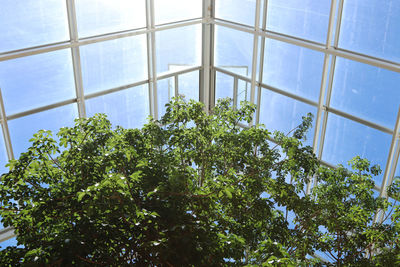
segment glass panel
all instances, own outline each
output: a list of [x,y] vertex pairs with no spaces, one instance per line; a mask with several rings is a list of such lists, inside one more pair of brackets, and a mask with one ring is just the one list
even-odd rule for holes
[[40,54],[32,56],[19,58],[12,60],[0,62],[0,84],[4,100],[5,107],[7,114],[11,114],[50,104],[56,102],[76,97],[72,62],[70,49],[66,49],[48,53]]
[[186,101],[187,100],[192,99],[198,101],[199,101],[199,73],[200,72],[196,71],[195,72],[191,72],[183,74],[178,76],[178,86],[179,94],[185,96]]
[[118,125],[127,128],[140,128],[147,122],[147,118],[149,114],[149,106],[148,85],[143,85],[94,98],[89,99],[85,101],[88,116],[92,116],[96,113],[105,113],[114,127]]
[[269,39],[267,39],[265,46],[265,53],[263,79],[263,83],[316,101],[318,100],[321,83],[324,58],[324,54],[319,52],[285,43]]
[[[12,238],[0,243],[0,250],[2,250],[8,247],[9,246],[15,246],[17,245],[17,241],[15,236],[14,238]],[[2,227],[1,223],[0,224]]]
[[82,46],[81,49],[83,86],[86,94],[104,90],[148,79],[147,78],[147,47],[145,34],[136,36],[124,38]]
[[[317,110],[316,108],[307,104],[297,101],[293,99],[273,92],[266,89],[262,89],[261,93],[260,116],[260,123],[264,124],[266,128],[271,131],[278,130],[286,134],[298,126],[302,121],[302,116],[306,116],[308,112],[310,112],[316,116]],[[313,126],[306,135],[307,141],[306,139],[305,145],[312,145],[314,133],[315,123],[313,121]]]
[[0,52],[19,49],[34,46],[57,42],[65,41],[69,39],[69,33],[67,19],[66,5],[65,1],[43,0],[26,0],[22,1],[8,0],[2,0],[0,6]]
[[225,73],[216,72],[216,76],[215,95],[215,104],[219,98],[224,98],[228,97],[232,99],[233,99],[233,94],[234,78],[231,76],[224,74]]
[[394,127],[400,101],[400,95],[398,91],[400,82],[400,75],[394,72],[372,66],[341,58],[337,58],[336,63],[335,74],[331,100],[331,106],[355,115],[384,125],[390,128]]
[[224,27],[216,26],[215,59],[215,65],[218,67],[224,68],[235,73],[248,77],[251,77],[252,67],[253,45],[253,35],[246,32],[239,31]]
[[400,48],[399,44],[400,28],[400,1],[396,0],[353,0],[344,2],[342,21],[340,31],[339,46],[354,51],[398,62],[400,62]]
[[56,134],[61,127],[70,126],[74,126],[74,119],[78,117],[77,107],[75,103],[68,105],[48,110],[13,120],[8,121],[8,124],[10,132],[14,153],[15,158],[19,157],[20,153],[25,152],[30,145],[29,141],[33,136],[33,134],[42,129],[51,130],[53,134],[53,138],[57,140]]
[[173,77],[172,77],[160,80],[157,81],[157,92],[158,108],[158,112],[159,120],[165,113],[166,109],[165,105],[170,101],[172,97],[175,97],[175,78]]
[[[391,141],[391,135],[387,134],[366,126],[330,113],[328,119],[327,127],[324,144],[322,159],[330,163],[335,165],[340,163],[347,167],[347,162],[357,155],[363,158],[367,158],[373,165],[378,163],[384,170]],[[374,180],[380,185],[382,178],[382,174],[378,177]]]
[[218,18],[252,26],[254,26],[255,21],[256,7],[256,0],[219,0],[215,2],[215,17]]
[[268,0],[267,17],[267,29],[273,31],[302,38],[307,39],[321,43],[325,43],[328,29],[329,17],[331,0],[306,0],[302,1],[294,0]]
[[174,65],[182,65],[181,68],[188,67],[199,66],[201,63],[201,46],[202,42],[201,25],[194,25],[160,31],[156,32],[156,47],[157,69],[158,74],[169,72],[176,69]]
[[185,0],[167,0],[169,1],[161,0],[154,0],[155,24],[161,24],[178,21],[197,18],[202,18],[202,0],[192,0],[191,1]]
[[77,22],[79,37],[84,37],[125,30],[146,27],[146,17],[145,0],[138,0],[134,1],[130,0],[116,0],[110,1],[88,0],[80,0],[76,1],[76,10]]

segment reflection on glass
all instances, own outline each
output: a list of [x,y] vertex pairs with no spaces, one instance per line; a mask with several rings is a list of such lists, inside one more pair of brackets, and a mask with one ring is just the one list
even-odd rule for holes
[[75,89],[71,55],[70,49],[66,49],[47,53],[0,62],[0,84],[7,114],[11,114],[50,104],[55,102],[75,98]]
[[156,47],[157,69],[157,73],[159,74],[176,70],[175,66],[180,64],[183,68],[186,67],[200,66],[201,62],[201,40],[202,36],[201,31],[201,25],[192,25],[183,27],[159,31],[156,32]]
[[[387,134],[366,126],[341,117],[334,114],[329,114],[322,159],[334,165],[341,164],[348,167],[347,162],[357,155],[363,158],[367,158],[372,164],[379,164],[383,170],[384,170],[391,141],[391,136]],[[380,185],[382,178],[382,174],[374,180]]]
[[26,0],[22,1],[10,0],[1,0],[0,5],[0,53],[6,51],[14,50],[34,46],[57,42],[65,41],[69,39],[69,35],[67,17],[66,6],[65,1],[43,0]]
[[396,0],[353,0],[351,1],[344,1],[343,14],[339,42],[339,46],[343,48],[370,55],[387,59],[396,62],[400,62],[400,48],[399,44],[400,40],[400,1]]
[[81,47],[81,57],[83,84],[84,90],[86,94],[95,92],[120,86],[148,79],[147,78],[147,48],[145,35],[139,35],[130,37],[117,39],[109,41],[96,43],[87,45]]
[[135,0],[137,1],[127,0],[99,1],[98,0],[80,0],[76,1],[76,12],[79,37],[84,37],[119,31],[132,29],[141,28],[146,26],[146,17],[145,0]]
[[218,18],[252,26],[254,26],[255,21],[256,7],[256,0],[219,0],[215,2],[215,17]]
[[321,83],[324,58],[324,54],[319,52],[270,39],[266,39],[265,47],[264,70],[263,75],[263,83],[295,94],[301,96],[309,98],[316,101],[318,99]]
[[156,25],[184,20],[198,18],[202,17],[202,0],[189,0],[191,1],[185,0],[154,0],[155,23]]
[[[266,128],[271,131],[278,130],[286,134],[298,126],[302,121],[302,117],[307,115],[310,112],[316,116],[317,110],[315,107],[309,105],[276,93],[270,91],[266,89],[262,89],[261,95],[260,114],[260,123],[264,124]],[[315,123],[313,123],[313,127],[308,132],[306,136],[307,139],[304,145],[312,145],[314,133]]]
[[253,35],[248,33],[220,26],[215,26],[216,30],[215,37],[216,40],[215,45],[215,65],[226,69],[240,75],[251,77],[252,69],[253,41]]
[[229,98],[233,99],[233,95],[234,79],[233,77],[225,74],[224,73],[216,72],[216,76],[215,93],[215,101],[216,103],[219,98],[225,98],[229,97]]
[[400,93],[398,92],[400,81],[400,76],[398,73],[368,65],[353,61],[341,58],[337,58],[336,63],[334,81],[331,100],[331,106],[363,118],[373,121],[393,129],[395,123],[400,101]]
[[118,125],[127,128],[140,128],[147,122],[147,118],[149,114],[149,106],[148,85],[143,85],[128,89],[94,98],[88,99],[85,101],[87,113],[87,117],[92,116],[97,113],[105,113],[114,127]]
[[159,119],[165,114],[166,110],[166,109],[165,105],[170,101],[171,101],[172,97],[175,97],[175,81],[174,77],[164,79],[160,80],[157,81],[157,93],[158,109],[158,113]]
[[325,43],[328,29],[331,0],[307,0],[303,1],[293,0],[269,0],[267,10],[267,29],[273,31],[306,39],[307,39],[321,43]]
[[44,111],[20,118],[8,121],[8,122],[15,159],[19,157],[20,153],[25,152],[30,145],[29,141],[33,136],[33,134],[42,129],[45,130],[51,130],[53,134],[53,138],[57,140],[56,134],[61,127],[70,126],[74,126],[74,119],[78,117],[77,107],[75,103],[68,105]]
[[189,99],[192,99],[196,101],[199,101],[199,72],[197,71],[193,71],[195,72],[191,72],[183,74],[178,76],[178,90],[179,94],[184,96],[187,101],[189,101]]

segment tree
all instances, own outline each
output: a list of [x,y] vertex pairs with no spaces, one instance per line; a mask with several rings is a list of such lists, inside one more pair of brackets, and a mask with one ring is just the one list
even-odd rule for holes
[[[113,129],[104,115],[97,115],[92,118],[76,120],[76,127],[60,129],[55,141],[49,131],[39,131],[33,138],[31,147],[16,160],[9,161],[10,171],[0,177],[0,214],[4,226],[14,226],[20,247],[8,247],[0,252],[0,266],[30,265],[94,265],[121,266],[133,264],[140,266],[293,266],[323,263],[309,257],[317,250],[330,256],[332,264],[343,265],[393,264],[399,261],[399,207],[395,205],[391,224],[372,223],[376,210],[388,211],[388,201],[373,196],[372,176],[380,173],[377,167],[370,168],[368,160],[356,158],[352,161],[354,173],[340,166],[335,170],[320,166],[310,147],[303,147],[302,141],[313,119],[310,114],[290,133],[270,132],[259,125],[252,127],[241,127],[241,122],[251,122],[255,109],[254,105],[244,103],[240,109],[231,108],[229,100],[220,101],[209,115],[204,112],[203,104],[178,98],[167,105],[166,113],[160,121],[151,120],[141,129]],[[304,193],[311,176],[319,181],[309,194]],[[392,186],[390,194],[399,198],[399,186]]]

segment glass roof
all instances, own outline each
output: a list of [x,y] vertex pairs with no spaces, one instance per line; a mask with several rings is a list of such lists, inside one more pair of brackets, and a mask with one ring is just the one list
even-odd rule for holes
[[[268,129],[290,131],[308,111],[315,115],[313,129],[309,132],[307,141],[322,162],[328,165],[344,164],[357,154],[381,165],[384,172],[376,180],[376,190],[384,190],[395,174],[399,175],[400,87],[400,1],[396,0],[177,0],[66,0],[62,1],[44,0],[2,0],[0,12],[0,116],[2,130],[0,140],[0,170],[5,173],[7,159],[17,158],[29,145],[28,140],[39,128],[57,131],[59,127],[72,125],[74,118],[90,116],[98,112],[106,113],[113,124],[125,127],[141,127],[149,114],[158,119],[165,111],[164,104],[177,94],[202,101],[211,109],[218,98],[231,97],[235,106],[242,100],[253,101],[258,107],[255,123],[264,123]],[[8,239],[0,233],[0,241]]]

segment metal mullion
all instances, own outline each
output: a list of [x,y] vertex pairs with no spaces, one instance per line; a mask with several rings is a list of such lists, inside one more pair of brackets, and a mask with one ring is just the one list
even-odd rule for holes
[[[313,141],[313,149],[314,153],[317,153],[317,149],[319,136],[321,125],[321,120],[324,107],[323,105],[325,94],[325,87],[328,76],[329,70],[329,62],[330,54],[325,53],[324,57],[324,61],[322,75],[320,90],[319,94],[318,107],[317,115]],[[333,33],[333,28],[335,16],[336,4],[336,0],[332,0],[331,3],[330,14],[327,35],[326,46],[327,50],[330,47]],[[309,194],[311,193],[311,189],[312,179],[307,183],[306,189],[306,193]],[[314,176],[314,187],[317,182]],[[325,127],[324,136],[326,129],[326,125],[323,126]],[[321,158],[319,156],[319,161]]]
[[200,66],[196,66],[194,67],[188,68],[176,71],[166,73],[166,74],[161,75],[157,77],[157,80],[160,80],[176,76],[177,75],[179,75],[196,71],[201,70],[202,67]]
[[179,94],[179,77],[180,76],[176,75],[174,77],[174,90],[175,96],[176,98]]
[[211,24],[211,18],[212,4],[211,0],[203,0],[203,18],[205,21],[202,26],[202,66],[200,84],[201,84],[200,89],[199,96],[200,94],[200,100],[204,103],[205,107],[205,111],[208,113],[210,109],[210,87],[211,79],[210,81],[211,59],[211,41],[212,37]]
[[[73,67],[76,94],[77,98],[78,113],[80,118],[85,118],[86,116],[85,104],[83,87],[82,76],[81,64],[80,57],[79,46],[72,46],[71,51]],[[68,22],[70,37],[72,43],[77,43],[79,39],[78,34],[76,17],[75,2],[74,0],[67,0],[66,2],[67,6]]]
[[[259,77],[258,82],[261,84],[263,80],[264,58],[265,56],[265,46],[266,40],[265,36],[261,36],[261,43],[259,59],[260,57]],[[261,95],[261,86],[258,86],[257,91],[257,99],[256,108],[257,106],[256,113],[256,124],[259,124],[260,118]],[[265,30],[266,28],[267,16],[268,0],[264,0],[263,12],[263,16],[262,29],[260,30]]]
[[338,115],[345,118],[356,122],[364,125],[382,132],[387,133],[391,135],[393,134],[393,130],[384,126],[378,124],[355,116],[340,110],[330,107],[324,106],[325,111]]
[[[400,144],[398,144],[396,150],[396,144],[399,139],[400,123],[400,106],[399,108],[394,131],[387,160],[384,174],[383,179],[381,184],[381,188],[379,196],[384,198],[388,198],[387,189],[392,181],[392,176],[394,173],[396,167],[398,155],[400,150]],[[381,223],[385,214],[381,211],[383,210],[378,210],[374,218],[374,222]]]
[[148,84],[148,80],[143,80],[141,81],[132,83],[108,89],[84,95],[85,99],[85,100],[113,93],[128,89],[146,84]]
[[[329,68],[329,55],[325,54],[324,58],[323,71],[322,76],[319,96],[317,116],[316,121],[316,125],[314,134],[313,145],[313,150],[315,154],[317,150],[317,149],[319,134],[322,114],[323,112],[323,103],[325,95],[325,88],[328,76]],[[330,47],[333,33],[333,28],[335,16],[336,2],[336,0],[332,0],[331,3],[330,15],[327,36],[326,47],[328,48]]]
[[[158,105],[157,84],[157,78],[156,57],[156,44],[155,31],[153,31],[149,34],[151,34],[151,51],[152,57],[151,55],[152,62],[151,64],[152,68],[152,72],[153,92],[153,116],[155,120],[158,120]],[[155,29],[155,19],[154,4],[154,0],[150,0],[150,20],[151,24],[150,25],[152,30]]]
[[[0,117],[2,130],[3,134],[4,142],[5,143],[8,160],[10,160],[14,159],[14,156],[11,141],[10,135],[8,127],[8,123],[5,110],[4,104],[1,91],[1,87],[0,89]],[[13,230],[13,228],[9,227],[0,230],[0,242],[6,241],[7,240],[16,236]]]
[[238,92],[238,78],[236,77],[234,77],[233,92],[233,106],[235,110],[237,108]]
[[294,94],[287,91],[276,88],[265,84],[261,84],[260,87],[267,89],[271,91],[279,94],[293,99],[307,104],[316,107],[318,107],[318,103],[315,102],[311,100]]
[[[254,31],[252,34],[254,35],[253,44],[252,66],[251,83],[250,101],[251,103],[255,103],[255,92],[257,69],[258,49],[258,37],[260,18],[260,12],[261,0],[257,0],[256,3],[255,25]],[[250,125],[253,125],[254,121],[253,119],[250,123]]]
[[6,227],[8,228],[4,228],[0,230],[0,243],[10,239],[16,236],[15,231],[14,233],[14,228],[10,227]]
[[216,80],[216,72],[214,69],[214,56],[215,52],[214,48],[215,44],[215,21],[214,23],[215,17],[215,0],[209,0],[210,2],[210,55],[210,79],[209,100],[209,109],[210,111],[212,107],[214,107],[215,102]]
[[252,79],[242,75],[237,74],[231,71],[224,69],[220,67],[214,66],[214,70],[228,75],[231,76],[239,78],[241,80],[251,83]]
[[154,66],[155,62],[155,47],[154,18],[154,4],[153,0],[146,0],[146,16],[147,38],[147,57],[148,69],[149,91],[149,103],[150,115],[157,120],[158,116],[158,106],[156,92],[157,83],[156,72],[156,66]]
[[6,147],[7,157],[8,155],[8,160],[10,160],[14,159],[14,155],[12,145],[11,139],[8,126],[8,122],[5,110],[1,89],[0,90],[0,113],[1,125],[3,134],[4,142]]
[[[329,109],[330,103],[334,77],[336,62],[336,57],[337,56],[333,55],[331,61],[328,86],[327,90],[326,103],[326,108],[327,106]],[[327,128],[328,113],[327,110],[324,114],[321,132],[321,138],[318,151],[318,159],[322,160],[322,156],[325,139],[326,130]],[[341,21],[343,9],[343,0],[339,0],[339,6],[337,15],[336,28],[334,39],[334,46],[337,47],[339,40]],[[331,21],[332,17],[330,17],[330,30],[332,33],[332,26]],[[327,38],[327,42],[331,42],[332,37],[328,36]],[[331,46],[332,45],[327,43],[328,51]],[[333,8],[333,5],[330,6]]]

